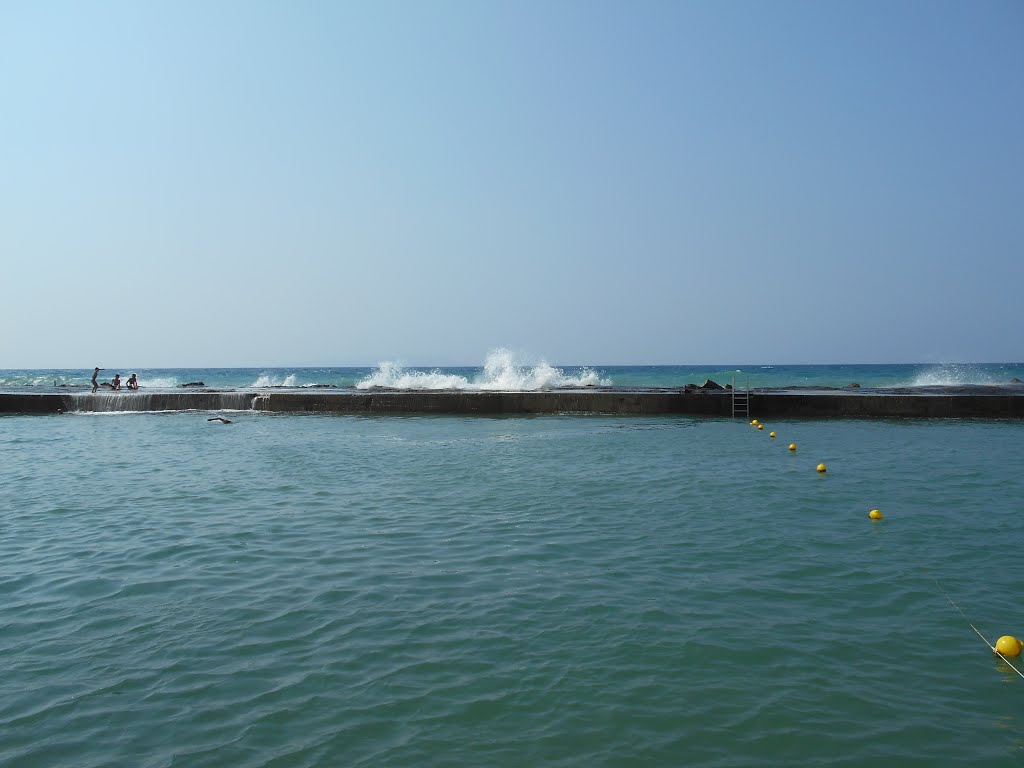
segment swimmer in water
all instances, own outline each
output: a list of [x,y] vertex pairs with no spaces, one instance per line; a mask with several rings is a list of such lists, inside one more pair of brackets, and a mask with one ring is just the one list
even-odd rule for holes
[[214,417],[212,418],[208,418],[208,422],[217,421],[221,422],[225,424],[231,424],[235,422],[222,417]]

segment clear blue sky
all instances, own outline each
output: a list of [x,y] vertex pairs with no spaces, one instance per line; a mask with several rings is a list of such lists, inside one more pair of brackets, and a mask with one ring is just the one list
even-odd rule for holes
[[561,364],[1021,361],[1024,345],[1024,2],[642,2],[18,2],[0,2],[0,367],[189,366],[424,364],[481,364],[488,350],[502,345]]

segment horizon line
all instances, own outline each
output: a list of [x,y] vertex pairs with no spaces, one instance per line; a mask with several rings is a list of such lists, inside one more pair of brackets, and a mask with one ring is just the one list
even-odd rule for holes
[[[532,367],[543,363],[558,368],[594,368],[679,367],[723,369],[740,371],[744,368],[840,366],[883,366],[890,365],[937,366],[960,365],[1024,365],[1024,361],[1005,360],[1001,361],[959,360],[936,361],[840,362],[799,362],[695,363],[552,363],[543,360],[539,362],[525,364],[518,367]],[[218,366],[210,365],[146,365],[101,367],[102,370],[176,370],[253,370],[293,368],[300,369],[311,369],[378,368],[384,363],[394,363],[404,368],[444,369],[449,368],[482,368],[484,364],[423,364],[384,361],[371,364],[332,364],[298,363]],[[95,366],[52,366],[36,367],[14,366],[0,369],[9,371],[80,370],[91,371]]]

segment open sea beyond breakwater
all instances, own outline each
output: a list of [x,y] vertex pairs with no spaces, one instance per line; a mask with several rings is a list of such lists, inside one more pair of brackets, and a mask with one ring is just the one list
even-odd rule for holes
[[1024,680],[989,650],[938,589],[940,583],[987,638],[1024,633],[1020,606],[1024,434],[1018,421],[779,421],[761,432],[740,421],[678,417],[351,417],[241,413],[224,425],[195,412],[0,417],[0,766],[97,766],[1017,766],[1024,760]]
[[[526,363],[504,349],[490,353],[481,367],[404,367],[395,363],[383,363],[377,367],[261,368],[111,368],[107,362],[99,380],[109,380],[118,372],[124,382],[131,373],[138,373],[143,390],[171,389],[198,382],[215,389],[327,388],[498,391],[526,391],[562,387],[682,387],[688,384],[701,385],[706,379],[756,388],[842,388],[854,383],[864,388],[943,388],[971,386],[1019,386],[1024,377],[1024,363],[954,364],[820,365],[612,366],[555,366],[544,363]],[[0,369],[0,392],[63,392],[89,388],[91,369],[44,369],[24,370]]]

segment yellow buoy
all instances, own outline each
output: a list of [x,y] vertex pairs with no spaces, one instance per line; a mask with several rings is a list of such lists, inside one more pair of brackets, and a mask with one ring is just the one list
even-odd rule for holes
[[1007,657],[1016,657],[1020,655],[1022,648],[1022,642],[1014,636],[1002,636],[997,641],[994,650],[1000,654]]
[[758,424],[757,427],[758,430],[763,430],[764,427],[763,424]]
[[791,443],[788,447],[788,451],[794,452],[797,450],[797,446],[795,443]]
[[769,436],[771,437],[769,438],[776,438],[777,436],[776,432],[772,431]]
[[817,467],[817,471],[820,473],[824,473],[827,471],[827,467],[824,463],[820,463]]
[[882,520],[883,516],[880,510],[876,509],[872,509],[869,513],[869,518],[873,520]]
[[758,420],[756,419],[754,419],[751,421],[751,425],[756,426],[759,424]]

